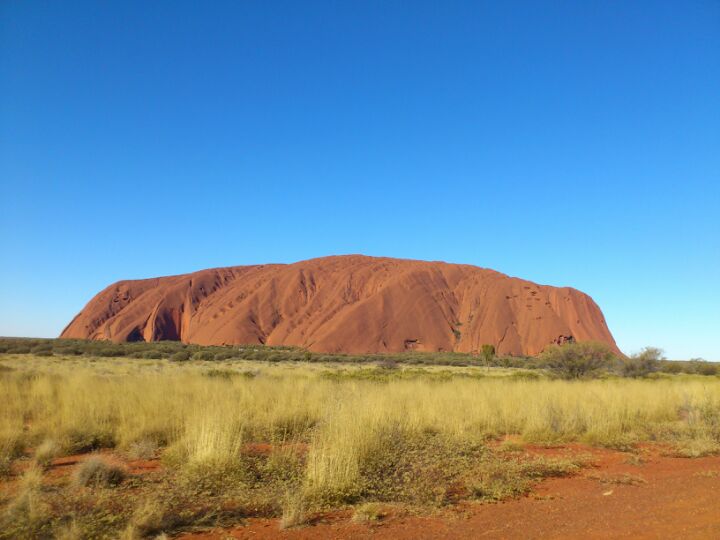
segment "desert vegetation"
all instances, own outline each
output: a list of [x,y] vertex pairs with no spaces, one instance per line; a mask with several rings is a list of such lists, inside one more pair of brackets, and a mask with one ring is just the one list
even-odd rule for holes
[[[443,355],[417,362],[417,356],[330,361],[295,349],[201,348],[168,343],[123,345],[44,341],[6,347],[0,358],[0,476],[0,538],[64,537],[69,538],[143,538],[200,527],[237,524],[252,516],[278,517],[283,528],[300,526],[316,513],[345,508],[356,522],[381,520],[389,508],[418,509],[437,508],[463,501],[489,502],[522,495],[543,478],[575,474],[589,463],[576,457],[541,457],[525,452],[525,446],[578,442],[633,451],[637,444],[652,441],[678,456],[695,457],[720,451],[720,378],[712,375],[664,373],[659,352],[644,353],[642,369],[622,370],[637,358],[615,359],[591,347],[591,369],[578,375],[576,367],[584,357],[576,345],[558,348],[520,368],[497,366],[498,357],[463,357],[447,363],[438,361]],[[101,347],[122,349],[124,355],[97,355]],[[241,358],[246,352],[267,354],[267,359]]]
[[[485,344],[475,353],[439,352],[409,352],[393,354],[366,354],[362,355],[314,353],[294,347],[270,346],[255,344],[232,346],[199,346],[172,341],[116,343],[105,341],[94,341],[61,339],[0,338],[0,354],[17,355],[100,358],[127,358],[153,360],[169,359],[178,362],[193,360],[215,361],[236,360],[249,360],[274,363],[289,362],[336,364],[444,366],[482,366],[500,368],[519,368],[533,370],[555,370],[562,377],[568,377],[562,372],[570,369],[570,363],[559,361],[559,357],[579,357],[591,362],[596,361],[584,355],[582,351],[595,350],[595,356],[602,355],[605,359],[597,369],[585,370],[581,377],[595,376],[612,373],[624,376],[643,376],[654,372],[678,374],[720,375],[720,363],[705,361],[699,358],[683,361],[665,359],[660,349],[649,347],[639,353],[628,358],[618,358],[601,344],[572,343],[559,347],[551,347],[540,357],[497,356],[493,345]],[[636,365],[649,360],[652,364],[652,370],[635,370]]]

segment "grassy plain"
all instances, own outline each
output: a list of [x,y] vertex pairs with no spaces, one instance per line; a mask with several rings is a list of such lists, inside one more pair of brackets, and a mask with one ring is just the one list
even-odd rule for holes
[[[651,441],[666,444],[670,451],[690,458],[720,451],[720,377],[656,374],[650,379],[555,380],[542,370],[443,365],[433,366],[226,360],[172,362],[166,359],[18,354],[0,353],[0,476],[0,538],[65,537],[143,538],[197,527],[236,524],[251,516],[280,516],[285,527],[303,524],[314,511],[355,507],[359,521],[382,514],[382,504],[425,510],[464,501],[492,501],[524,494],[541,478],[572,474],[585,464],[581,460],[532,457],[522,451],[525,444],[561,444],[575,441],[633,451],[637,443]],[[58,458],[80,454],[71,474],[54,474]],[[138,464],[156,464],[138,472]]]

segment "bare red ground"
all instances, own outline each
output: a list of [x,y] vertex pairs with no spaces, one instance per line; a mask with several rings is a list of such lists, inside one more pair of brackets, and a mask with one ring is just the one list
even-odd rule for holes
[[[42,483],[47,487],[61,487],[67,483],[68,479],[76,469],[79,464],[94,455],[103,455],[108,461],[121,465],[130,476],[138,476],[162,471],[162,466],[159,459],[137,460],[127,460],[108,450],[102,450],[94,452],[54,458],[51,463],[44,471]],[[34,464],[28,458],[14,461],[11,477],[0,482],[0,496],[11,496],[16,494],[22,474]]]
[[390,539],[394,540],[495,538],[584,538],[657,538],[720,539],[720,456],[694,459],[677,458],[665,456],[661,447],[644,447],[639,454],[641,464],[628,453],[572,445],[564,448],[528,448],[529,453],[552,455],[590,455],[594,464],[575,477],[546,480],[538,486],[530,496],[497,504],[466,504],[430,516],[409,516],[396,512],[377,524],[353,524],[347,511],[316,517],[313,525],[281,532],[278,520],[250,519],[245,526],[232,529],[180,535],[184,540],[241,539]]
[[111,461],[115,462],[125,467],[128,473],[133,475],[137,475],[160,470],[160,461],[156,459],[141,460],[143,459],[131,460],[123,459],[113,454],[109,451],[101,451],[88,454],[80,454],[62,457],[54,459],[48,471],[49,475],[63,476],[67,474],[77,465],[83,461],[94,455],[102,455]]

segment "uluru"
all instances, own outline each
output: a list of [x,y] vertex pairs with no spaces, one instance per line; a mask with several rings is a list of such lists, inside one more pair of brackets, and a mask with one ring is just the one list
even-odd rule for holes
[[149,279],[118,281],[97,294],[62,332],[61,338],[122,341],[178,340],[199,345],[259,344],[297,346],[316,352],[339,353],[378,353],[410,350],[476,352],[485,344],[493,344],[499,354],[535,355],[551,344],[568,340],[601,342],[618,351],[600,308],[589,296],[573,288],[545,286],[477,266],[355,255],[316,258],[291,264],[270,264],[209,269],[187,274]]

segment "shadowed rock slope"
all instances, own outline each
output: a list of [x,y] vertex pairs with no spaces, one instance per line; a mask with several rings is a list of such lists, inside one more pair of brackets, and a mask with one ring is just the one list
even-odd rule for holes
[[618,350],[600,309],[590,297],[574,289],[543,286],[483,268],[465,265],[349,255],[314,259],[287,265],[275,264],[210,269],[184,275],[117,282],[96,295],[62,332],[62,338],[126,341],[180,340],[201,345],[238,344],[294,345],[320,352],[375,353],[411,350],[474,352],[484,344],[494,344],[499,354],[538,354],[549,344],[572,337],[578,341],[600,341]]

